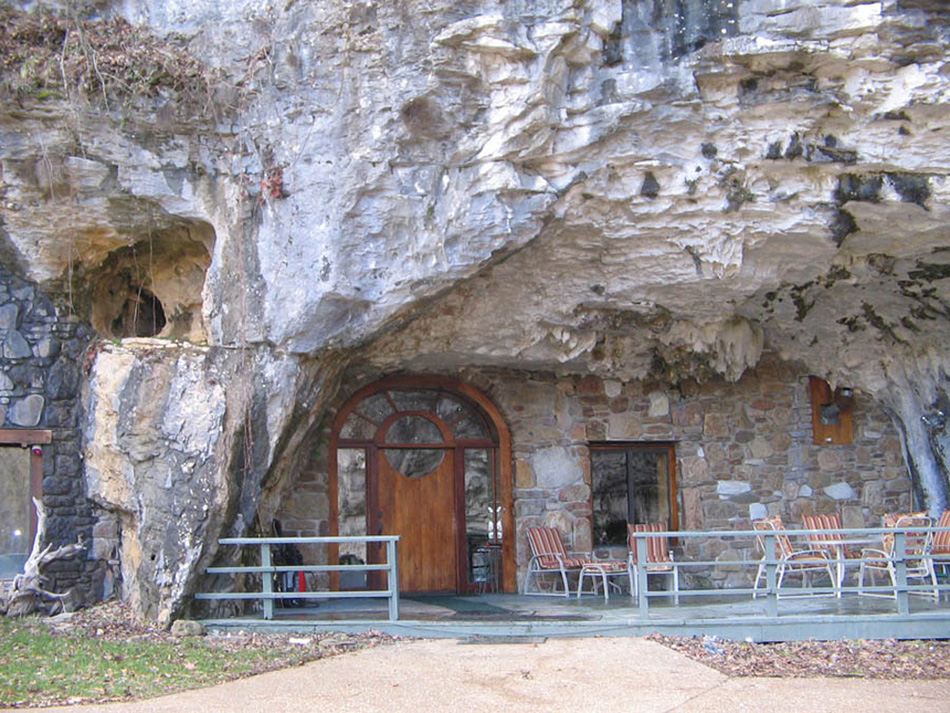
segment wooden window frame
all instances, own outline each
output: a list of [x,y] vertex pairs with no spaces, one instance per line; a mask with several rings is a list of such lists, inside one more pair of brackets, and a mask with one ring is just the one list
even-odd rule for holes
[[[670,518],[669,525],[671,532],[680,530],[679,511],[679,490],[677,484],[677,477],[675,441],[598,441],[587,444],[591,455],[596,451],[645,451],[666,452],[669,460],[668,475],[669,501],[668,505]],[[592,534],[596,539],[594,504],[595,478],[593,462],[591,457],[590,483],[591,530]],[[629,490],[627,494],[629,509]]]
[[[0,429],[0,446],[18,446],[30,449],[30,496],[42,501],[43,461],[43,446],[52,443],[52,432],[48,430],[32,429]],[[30,524],[29,545],[31,549],[36,536],[38,521],[37,511],[30,502]]]

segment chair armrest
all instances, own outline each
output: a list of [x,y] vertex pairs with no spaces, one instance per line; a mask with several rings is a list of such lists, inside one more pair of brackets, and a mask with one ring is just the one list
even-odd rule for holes
[[795,551],[786,558],[786,561],[793,561],[797,558],[805,556],[810,557],[814,557],[829,560],[828,552],[822,549],[804,549]]
[[891,558],[885,551],[874,548],[865,548],[861,550],[861,559],[882,559],[887,560]]
[[[552,552],[553,553],[540,553],[532,556],[528,563],[529,569],[533,563],[537,562],[539,569],[565,569],[565,564],[561,554]],[[545,566],[542,562],[542,560],[547,558],[554,558],[557,562],[557,566]]]

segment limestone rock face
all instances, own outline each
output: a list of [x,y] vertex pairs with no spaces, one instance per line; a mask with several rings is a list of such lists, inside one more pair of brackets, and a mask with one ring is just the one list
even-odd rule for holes
[[[85,431],[91,497],[122,514],[124,558],[143,602],[166,619],[188,591],[195,565],[209,555],[207,540],[228,527],[237,533],[291,470],[291,445],[305,441],[342,368],[455,372],[470,365],[599,375],[616,380],[738,378],[769,350],[830,380],[880,398],[898,417],[909,458],[934,510],[946,504],[947,343],[950,336],[950,65],[947,16],[920,0],[687,0],[593,0],[326,2],[120,0],[86,3],[89,18],[120,15],[157,38],[185,37],[178,49],[194,56],[214,79],[205,102],[183,106],[174,91],[103,112],[94,98],[62,100],[27,95],[0,112],[3,211],[0,244],[5,261],[44,285],[78,283],[77,306],[103,337],[173,336],[208,348],[133,344],[105,348],[93,359]],[[256,410],[252,476],[235,473],[246,408]],[[639,423],[615,423],[610,437],[635,437]],[[232,389],[233,379],[250,381],[254,388]]]
[[[228,534],[244,534],[244,524],[251,521],[261,501],[262,477],[273,461],[276,439],[293,415],[293,397],[298,370],[295,360],[276,360],[266,354],[256,355],[252,368],[246,354],[172,346],[156,340],[140,340],[121,346],[103,346],[87,382],[85,462],[89,496],[102,507],[119,515],[120,555],[127,596],[139,612],[168,623],[191,592],[199,565],[207,566],[216,551],[217,539]],[[254,411],[253,433],[248,433],[246,414]]]

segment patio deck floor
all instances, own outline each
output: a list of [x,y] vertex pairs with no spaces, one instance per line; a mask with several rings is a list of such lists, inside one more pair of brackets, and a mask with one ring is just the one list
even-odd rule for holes
[[320,631],[360,632],[370,629],[396,635],[493,641],[596,636],[639,636],[651,633],[686,636],[706,635],[754,641],[825,639],[896,638],[902,639],[950,638],[950,604],[912,597],[910,614],[898,615],[895,600],[863,597],[852,594],[841,597],[782,598],[778,603],[778,617],[767,616],[765,599],[739,595],[695,598],[683,596],[677,606],[667,597],[651,598],[649,619],[643,620],[636,606],[627,595],[614,596],[606,604],[601,597],[566,598],[499,594],[472,596],[403,596],[400,600],[400,620],[390,622],[385,599],[333,599],[321,601],[319,606],[276,608],[274,620],[265,620],[256,615],[202,621],[208,628],[221,631],[247,629],[301,633]]

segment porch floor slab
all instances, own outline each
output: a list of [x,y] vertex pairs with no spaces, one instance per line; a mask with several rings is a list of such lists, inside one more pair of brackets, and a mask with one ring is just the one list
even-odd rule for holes
[[274,620],[265,620],[256,615],[202,621],[210,629],[220,631],[243,629],[304,633],[319,631],[342,631],[354,633],[371,629],[395,635],[434,638],[555,638],[605,636],[639,636],[655,633],[684,636],[708,635],[723,638],[757,641],[820,639],[894,638],[905,639],[950,638],[950,608],[947,603],[913,598],[909,615],[898,614],[894,600],[849,596],[839,599],[824,597],[779,600],[778,617],[768,617],[765,600],[742,597],[703,598],[701,604],[683,597],[678,606],[663,598],[651,600],[649,619],[641,619],[638,609],[627,596],[615,597],[606,603],[600,597],[571,598],[494,594],[475,596],[405,596],[400,599],[400,620],[389,621],[386,601],[377,599],[333,599],[321,601],[320,606],[276,608]]

